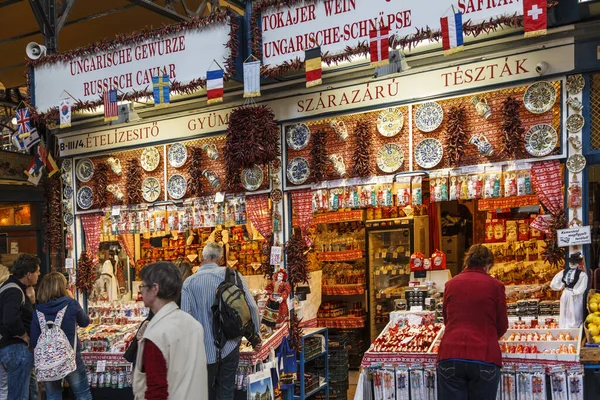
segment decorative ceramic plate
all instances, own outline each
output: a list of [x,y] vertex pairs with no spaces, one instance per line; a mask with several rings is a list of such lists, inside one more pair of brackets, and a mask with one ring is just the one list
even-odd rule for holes
[[170,146],[168,153],[168,161],[170,165],[176,168],[182,167],[185,163],[187,159],[187,149],[185,145],[181,143],[175,143]]
[[83,186],[78,190],[77,195],[77,203],[80,209],[84,210],[88,209],[92,206],[93,202],[93,192],[91,187],[87,186]]
[[275,189],[271,192],[270,197],[273,202],[274,203],[278,204],[279,203],[282,201],[283,195],[282,191],[279,189]]
[[71,185],[65,184],[63,190],[63,197],[66,199],[71,199],[73,194],[73,189]]
[[170,177],[167,183],[167,191],[169,195],[172,199],[179,199],[183,198],[187,190],[187,182],[183,176],[178,174],[175,174]]
[[415,149],[415,160],[418,165],[423,168],[432,168],[436,166],[442,160],[443,154],[443,147],[441,143],[436,139],[432,138],[427,138],[418,143]]
[[150,172],[155,170],[158,166],[160,162],[160,153],[157,148],[153,147],[148,147],[143,150],[140,161],[141,161],[141,165],[144,170]]
[[558,143],[558,136],[556,130],[551,125],[545,124],[538,124],[531,127],[524,137],[526,151],[533,156],[542,157],[551,153]]
[[393,143],[389,143],[380,148],[380,150],[378,151],[376,160],[378,168],[382,171],[386,173],[391,173],[395,172],[402,166],[404,159],[404,155],[402,150],[399,145]]
[[571,133],[575,133],[581,131],[584,125],[585,121],[583,116],[579,114],[571,114],[567,119],[566,124],[567,130]]
[[578,173],[582,171],[585,167],[586,165],[586,160],[584,156],[580,154],[575,154],[570,156],[567,160],[566,165],[567,169],[572,173]]
[[399,108],[390,108],[380,112],[378,116],[377,127],[379,133],[386,137],[392,137],[398,134],[401,130],[403,126],[404,120],[404,116]]
[[310,128],[305,124],[301,123],[290,126],[288,130],[286,136],[286,140],[289,147],[293,150],[300,150],[304,148],[308,145],[310,138]]
[[582,75],[578,74],[579,75],[572,75],[567,77],[566,86],[567,90],[570,95],[575,95],[581,92],[583,89],[585,85],[585,81]]
[[295,185],[300,185],[304,183],[309,178],[310,174],[310,167],[308,162],[305,158],[301,157],[296,157],[290,161],[287,167],[287,176],[290,182]]
[[247,168],[242,170],[241,175],[241,182],[243,187],[248,191],[254,191],[258,189],[262,185],[264,177],[264,173],[262,169],[257,164],[251,168]]
[[551,83],[544,81],[540,81],[529,86],[524,93],[524,105],[527,110],[534,114],[541,114],[550,110],[556,102],[556,91],[554,87]]
[[72,213],[68,212],[66,214],[65,212],[63,219],[66,226],[70,226],[73,225],[74,219],[74,217]]
[[92,179],[94,172],[94,164],[89,158],[85,158],[78,161],[76,165],[76,176],[79,181],[84,182],[88,182]]
[[144,180],[142,184],[142,193],[143,197],[146,202],[151,203],[155,202],[159,197],[161,192],[161,188],[160,183],[156,178],[150,177]]
[[66,172],[71,171],[72,166],[72,162],[71,159],[63,159],[61,163],[61,171]]
[[433,131],[438,128],[441,124],[443,120],[444,113],[441,105],[436,102],[428,102],[422,104],[417,110],[415,114],[415,123],[418,129],[423,132],[429,132]]

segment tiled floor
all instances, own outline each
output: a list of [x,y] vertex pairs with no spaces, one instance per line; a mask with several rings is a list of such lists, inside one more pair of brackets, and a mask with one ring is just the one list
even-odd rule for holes
[[358,380],[359,375],[359,371],[355,370],[351,370],[348,377],[349,379],[348,400],[353,400],[355,395],[356,387]]

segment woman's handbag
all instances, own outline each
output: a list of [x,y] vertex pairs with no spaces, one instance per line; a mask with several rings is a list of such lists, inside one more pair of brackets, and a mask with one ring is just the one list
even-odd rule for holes
[[138,343],[142,338],[146,328],[150,321],[150,317],[143,321],[140,325],[137,332],[123,356],[128,362],[135,363],[136,361],[138,349]]

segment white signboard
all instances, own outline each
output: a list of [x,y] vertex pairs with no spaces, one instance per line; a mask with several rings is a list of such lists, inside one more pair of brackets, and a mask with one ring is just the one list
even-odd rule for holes
[[89,56],[75,58],[67,62],[43,63],[34,67],[34,102],[39,112],[47,112],[49,108],[58,106],[60,98],[65,90],[77,100],[94,102],[101,99],[104,91],[113,87],[124,93],[136,91],[152,91],[152,77],[168,73],[170,80],[185,84],[193,80],[206,77],[206,72],[215,59],[221,64],[229,58],[231,53],[227,46],[231,29],[228,23],[210,25],[198,30],[183,31],[176,34],[116,48]]
[[305,1],[297,5],[279,8],[275,7],[266,10],[261,17],[263,63],[272,67],[297,58],[304,60],[304,51],[320,45],[322,52],[331,55],[343,53],[347,46],[354,47],[361,42],[369,42],[369,31],[381,25],[390,27],[390,33],[400,37],[410,37],[420,29],[430,28],[434,31],[441,30],[440,17],[452,15],[453,9],[463,13],[463,23],[470,21],[472,26],[501,16],[523,15],[523,4],[521,0],[362,0],[316,0],[315,2]]
[[591,244],[591,231],[590,226],[579,227],[559,230],[557,230],[557,236],[558,246],[561,247],[575,246],[578,245]]

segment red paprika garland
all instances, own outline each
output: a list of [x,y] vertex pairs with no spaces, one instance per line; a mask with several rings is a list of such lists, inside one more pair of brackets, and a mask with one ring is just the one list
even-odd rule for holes
[[287,258],[287,264],[289,272],[289,282],[293,289],[300,283],[308,283],[309,277],[309,272],[308,268],[309,264],[307,256],[309,249],[299,227],[294,227],[292,235],[286,244],[285,251]]
[[84,250],[81,254],[78,263],[78,267],[76,273],[76,286],[79,290],[86,291],[88,294],[91,293],[93,286],[97,278],[93,263],[92,258],[87,250]]

